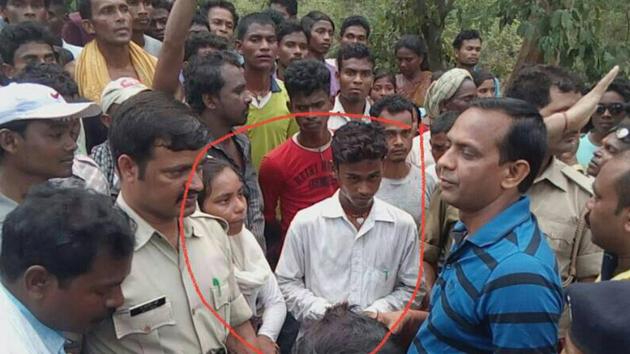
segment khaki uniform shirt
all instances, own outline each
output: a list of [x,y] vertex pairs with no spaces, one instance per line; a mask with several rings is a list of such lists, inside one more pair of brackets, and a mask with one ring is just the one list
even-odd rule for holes
[[[590,230],[585,223],[584,219],[586,203],[592,194],[592,179],[581,174],[571,167],[554,158],[548,168],[535,181],[528,193],[530,197],[532,212],[536,215],[539,224],[546,237],[551,248],[555,251],[563,286],[575,281],[579,278],[595,277],[600,273],[603,256],[602,250],[592,243]],[[575,257],[575,266],[572,270],[571,262],[573,253]]]
[[[168,243],[165,238],[132,210],[120,194],[116,203],[137,223],[136,242],[130,275],[123,281],[122,288],[125,299],[124,304],[106,321],[86,335],[85,346],[88,353],[213,353],[222,351],[229,332],[204,305],[195,291],[185,264],[182,244],[179,252]],[[224,225],[215,218],[199,211],[184,220],[186,243],[192,269],[200,290],[211,307],[234,328],[251,318],[251,311],[245,299],[240,292],[234,276],[229,245]]]
[[459,211],[454,207],[446,203],[441,196],[441,190],[438,185],[432,195],[426,220],[424,246],[423,261],[440,266],[439,261],[447,257],[452,244],[452,238],[448,235],[453,226],[459,219]]

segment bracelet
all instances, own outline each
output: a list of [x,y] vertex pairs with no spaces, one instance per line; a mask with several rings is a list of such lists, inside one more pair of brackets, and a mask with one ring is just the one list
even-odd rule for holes
[[564,125],[563,134],[566,133],[566,132],[568,128],[568,116],[566,112],[561,113],[563,114],[564,120]]

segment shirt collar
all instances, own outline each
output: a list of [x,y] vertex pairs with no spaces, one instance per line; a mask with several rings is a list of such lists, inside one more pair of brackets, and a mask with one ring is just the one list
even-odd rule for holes
[[[127,214],[135,223],[135,244],[134,251],[137,251],[150,241],[151,238],[155,235],[162,235],[156,230],[150,224],[141,217],[128,205],[123,196],[123,193],[120,193],[117,198],[116,202],[117,206]],[[198,237],[195,233],[193,228],[187,216],[184,220],[184,227],[185,237],[189,238],[193,236]]]
[[279,85],[277,81],[272,74],[271,79],[271,92],[273,93],[277,93],[282,91],[280,86]]
[[[335,98],[335,103],[332,112],[339,113],[346,113],[346,112],[343,106],[340,101],[339,96],[340,98],[340,94],[338,94]],[[363,115],[368,116],[370,115],[370,111],[371,107],[369,100],[368,101],[366,97],[366,101],[365,108],[363,114]],[[345,118],[349,119],[350,118],[344,117]]]
[[61,331],[57,331],[45,325],[32,314],[30,310],[23,305],[4,285],[0,283],[0,292],[5,293],[7,297],[24,317],[33,328],[50,353],[65,353],[64,349],[65,339]]
[[[340,192],[339,188],[333,196],[325,200],[324,203],[326,203],[322,215],[327,218],[342,218],[347,217],[340,203],[339,196]],[[373,205],[367,218],[368,219],[372,218],[376,221],[389,222],[395,222],[394,218],[384,206],[384,202],[375,197],[374,200]]]
[[555,186],[565,192],[568,190],[568,185],[567,181],[562,172],[562,166],[560,162],[557,158],[553,157],[551,162],[547,168],[543,172],[540,176],[535,179],[534,184],[536,184],[544,180],[547,180]]
[[[517,201],[497,215],[482,227],[474,234],[466,236],[466,240],[480,247],[484,247],[494,243],[506,236],[517,226],[521,224],[531,217],[530,204],[529,196],[521,196]],[[454,226],[453,231],[458,232],[466,231],[466,227],[460,220]]]

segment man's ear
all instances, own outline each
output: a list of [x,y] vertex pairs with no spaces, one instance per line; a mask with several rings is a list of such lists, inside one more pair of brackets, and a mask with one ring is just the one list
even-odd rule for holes
[[630,234],[630,207],[626,207],[621,210],[622,216],[623,214],[623,227],[625,232],[629,234]]
[[93,25],[91,21],[86,19],[82,19],[81,22],[81,26],[83,30],[87,33],[91,35],[95,35],[95,30]]
[[218,105],[218,101],[216,97],[212,95],[208,94],[203,94],[202,97],[203,102],[205,107],[212,110],[216,109]]
[[110,128],[113,120],[112,116],[108,114],[104,113],[100,116],[100,120],[102,124],[108,128]]
[[44,298],[51,287],[56,286],[57,280],[55,276],[50,273],[42,265],[33,265],[26,269],[23,275],[24,288],[30,299],[39,300]]
[[524,160],[516,160],[518,161],[506,163],[506,168],[503,180],[502,179],[501,185],[504,189],[508,189],[517,188],[520,183],[528,176],[531,170],[528,162]]
[[237,39],[234,43],[234,47],[238,53],[242,55],[242,41]]
[[117,169],[119,176],[121,180],[134,181],[139,179],[139,165],[129,156],[124,154],[118,157],[117,164]]
[[8,129],[0,129],[0,148],[5,151],[9,153],[15,153],[18,148],[18,135],[19,133],[12,131]]
[[8,78],[13,78],[13,77],[15,74],[15,69],[13,66],[6,63],[3,63],[0,67],[1,70],[5,77],[6,76]]

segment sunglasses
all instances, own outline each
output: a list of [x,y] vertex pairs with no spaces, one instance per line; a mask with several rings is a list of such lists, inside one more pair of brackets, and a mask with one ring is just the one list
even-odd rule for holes
[[605,113],[606,109],[607,110],[609,111],[611,115],[619,115],[624,112],[625,108],[624,104],[622,103],[611,103],[609,104],[598,104],[596,109],[596,113],[601,114]]

